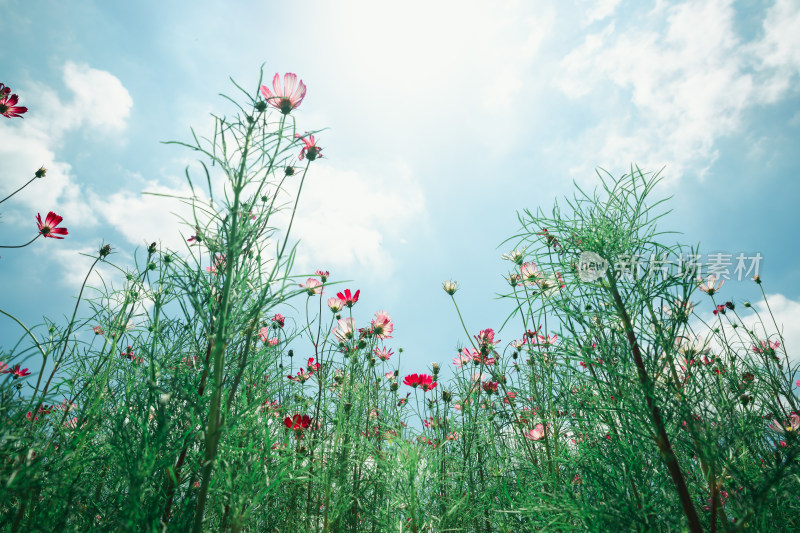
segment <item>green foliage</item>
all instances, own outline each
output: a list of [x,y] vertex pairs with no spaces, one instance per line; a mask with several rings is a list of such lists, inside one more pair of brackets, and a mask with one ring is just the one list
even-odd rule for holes
[[[0,521],[8,531],[476,531],[573,531],[794,530],[798,528],[798,407],[784,340],[744,326],[749,321],[731,304],[716,324],[704,324],[691,311],[697,288],[696,272],[663,270],[650,275],[629,262],[632,255],[676,263],[693,249],[664,243],[665,235],[656,229],[663,202],[647,203],[659,179],[635,169],[622,178],[605,177],[598,192],[580,191],[550,213],[521,212],[506,297],[511,311],[503,326],[520,334],[502,346],[492,330],[468,333],[453,378],[445,382],[432,366],[430,390],[408,388],[393,369],[400,354],[380,357],[392,320],[378,315],[364,328],[356,329],[358,304],[330,312],[313,285],[298,286],[291,274],[294,250],[286,245],[308,165],[293,177],[283,170],[298,151],[292,114],[270,115],[263,100],[245,92],[234,118],[215,117],[215,134],[183,144],[202,158],[203,193],[186,170],[193,194],[181,199],[193,208],[194,245],[175,252],[152,245],[134,268],[117,267],[125,282],[82,290],[71,321],[28,330],[0,359],[8,365],[37,361],[41,370],[27,377],[0,375]],[[287,178],[300,181],[285,231],[276,228]],[[610,267],[598,280],[580,276],[587,252],[599,255]],[[275,316],[276,312],[305,303],[303,318]],[[90,270],[111,260],[107,249],[98,253]],[[332,287],[327,275],[317,274],[321,285]]]

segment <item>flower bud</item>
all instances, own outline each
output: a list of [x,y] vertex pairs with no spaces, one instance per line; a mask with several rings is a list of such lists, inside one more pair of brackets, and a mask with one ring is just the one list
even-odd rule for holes
[[395,392],[398,390],[399,386],[397,382],[393,382],[392,384],[391,382],[390,389],[391,391]]
[[284,170],[286,176],[291,176],[295,174],[295,169],[291,166],[287,166]]
[[448,391],[442,391],[442,399],[445,403],[449,403],[452,399],[452,393],[451,393]]
[[735,306],[731,301],[727,301],[726,303],[725,301],[725,307],[730,310],[735,310]]
[[155,253],[157,248],[157,244],[158,243],[154,242],[150,244],[147,249],[149,255],[150,254],[151,255]]
[[435,375],[439,373],[440,369],[440,367],[438,363],[435,362],[431,364],[433,374]]
[[44,166],[40,167],[35,173],[35,177],[37,178],[41,178],[45,177],[47,170]]
[[452,296],[458,289],[458,283],[455,281],[447,280],[442,283],[443,290],[448,294]]

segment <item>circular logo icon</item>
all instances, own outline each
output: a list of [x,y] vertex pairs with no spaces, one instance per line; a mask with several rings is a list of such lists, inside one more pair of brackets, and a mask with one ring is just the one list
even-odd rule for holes
[[595,252],[585,251],[581,253],[578,263],[578,275],[581,280],[589,282],[598,280],[603,277],[608,267],[608,262]]

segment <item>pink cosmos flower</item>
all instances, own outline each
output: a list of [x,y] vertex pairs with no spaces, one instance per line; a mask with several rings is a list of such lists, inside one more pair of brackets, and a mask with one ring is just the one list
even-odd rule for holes
[[40,214],[36,216],[39,233],[44,237],[59,239],[63,239],[64,237],[58,235],[68,235],[68,231],[67,228],[57,228],[58,224],[62,222],[63,218],[51,211],[47,215],[43,224]]
[[373,351],[376,356],[383,361],[388,361],[394,352],[392,350],[385,348],[380,348],[375,347]]
[[392,338],[391,335],[393,331],[393,323],[389,314],[385,311],[382,310],[377,312],[371,323],[373,332],[376,337],[382,339]]
[[279,314],[275,314],[273,318],[272,319],[273,322],[278,324],[280,326],[279,327],[283,328],[285,324],[285,318],[283,315]]
[[304,98],[306,91],[306,87],[302,81],[298,82],[296,74],[292,73],[287,73],[284,75],[283,88],[281,88],[279,73],[276,73],[273,79],[273,88],[274,94],[265,84],[261,88],[261,92],[268,104],[275,108],[280,110],[284,115],[288,115],[292,110],[298,107]]
[[468,354],[468,349],[465,348],[457,357],[453,358],[453,363],[457,368],[461,368],[464,365],[469,363],[473,360],[472,356]]
[[15,117],[24,118],[20,116],[29,110],[25,107],[17,106],[18,100],[18,94],[11,94],[11,89],[0,82],[0,114],[8,118],[13,118]]
[[525,281],[527,285],[531,285],[535,284],[536,280],[542,276],[542,274],[535,262],[527,262],[520,265],[520,276],[524,282]]
[[337,297],[344,302],[345,305],[350,308],[359,300],[360,290],[357,290],[353,295],[350,290],[351,289],[347,289],[343,292],[337,293]]
[[546,297],[551,295],[559,291],[565,287],[565,283],[561,274],[557,272],[556,273],[543,278],[539,278],[536,282],[542,295]]
[[323,294],[323,290],[321,282],[314,278],[308,278],[306,284],[301,284],[298,286],[305,289],[310,297],[316,294]]
[[97,325],[98,326],[93,327],[93,330],[96,335],[103,335],[105,332],[103,328],[101,326]]
[[212,274],[219,274],[219,271],[224,270],[225,266],[225,256],[222,254],[217,254],[214,261],[214,264],[206,268],[207,271]]
[[320,277],[323,283],[326,281],[329,276],[330,278],[330,272],[328,271],[316,270],[315,274]]
[[488,328],[484,330],[481,330],[479,334],[474,337],[477,342],[479,349],[481,353],[486,354],[490,353],[494,348],[494,346],[498,344],[500,340],[495,341],[494,338],[495,333],[493,329]]
[[665,304],[662,307],[665,314],[669,317],[673,316],[673,313],[679,317],[688,317],[692,312],[694,308],[694,304],[689,301],[683,302],[680,298],[676,298],[672,306]]
[[[701,276],[698,276],[697,280],[699,289],[704,292],[711,296],[720,290],[724,284],[724,280],[718,280],[718,276],[711,274],[704,283]],[[719,281],[718,285],[715,283]]]
[[539,334],[536,339],[536,343],[541,346],[551,346],[557,343],[558,337],[556,334],[550,336],[544,335]]
[[797,432],[800,428],[800,416],[796,413],[792,413],[786,423],[782,424],[775,420],[771,423],[767,426],[774,431],[779,432]]
[[336,297],[332,297],[328,299],[327,304],[329,308],[333,313],[337,313],[344,307],[345,303],[344,301]]
[[335,327],[332,332],[338,341],[345,344],[348,340],[353,338],[355,330],[355,319],[348,317],[349,318],[339,319],[337,323],[338,327]]
[[309,161],[314,161],[318,157],[322,157],[321,152],[322,148],[316,146],[314,135],[308,134],[307,137],[296,133],[294,137],[299,139],[303,142],[304,146],[299,156],[300,161],[307,157]]
[[534,428],[523,434],[530,440],[537,441],[543,438],[545,433],[545,429],[543,424],[537,424]]
[[774,341],[768,341],[762,340],[760,342],[760,346],[751,346],[751,350],[755,353],[762,354],[774,355],[776,349],[780,347],[780,342]]

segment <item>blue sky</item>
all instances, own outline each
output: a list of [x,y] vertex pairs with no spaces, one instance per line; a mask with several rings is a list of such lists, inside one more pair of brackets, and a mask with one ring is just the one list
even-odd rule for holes
[[[0,305],[31,324],[68,314],[89,260],[77,254],[108,242],[115,248],[117,263],[131,263],[133,251],[154,240],[179,247],[181,227],[164,201],[140,195],[142,191],[182,191],[184,169],[192,154],[159,141],[188,139],[189,127],[207,128],[209,113],[229,110],[217,93],[233,93],[228,77],[253,88],[262,62],[266,74],[296,72],[309,89],[296,115],[299,129],[329,128],[317,137],[326,157],[314,165],[299,208],[295,236],[301,239],[298,272],[325,269],[363,291],[356,315],[361,324],[382,308],[396,319],[394,346],[405,348],[403,370],[418,371],[430,361],[448,363],[465,336],[440,282],[453,277],[463,287],[457,294],[470,332],[501,325],[510,308],[494,296],[506,289],[500,243],[517,231],[517,210],[551,209],[554,199],[573,192],[573,181],[589,187],[596,185],[595,166],[621,175],[633,163],[654,171],[664,167],[660,196],[673,196],[663,228],[683,232],[682,243],[700,243],[702,252],[762,254],[761,274],[789,340],[800,342],[800,256],[795,235],[800,222],[800,104],[800,6],[795,0],[648,2],[614,0],[501,2],[488,9],[486,2],[410,1],[395,3],[344,0],[337,2],[117,2],[0,0],[0,77],[30,109],[23,120],[0,120],[0,196],[5,196],[44,163],[49,175],[3,205],[0,244],[24,243],[35,231],[33,216],[53,210],[63,215],[71,234],[64,241],[38,240],[32,247],[0,253]],[[753,283],[730,281],[723,296],[740,300],[755,298]],[[6,319],[0,323],[0,347],[9,349],[19,333]],[[521,333],[515,326],[498,336],[509,341]]]

